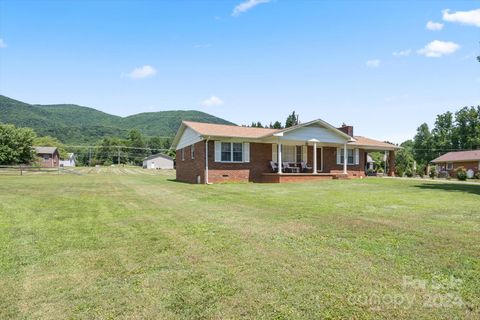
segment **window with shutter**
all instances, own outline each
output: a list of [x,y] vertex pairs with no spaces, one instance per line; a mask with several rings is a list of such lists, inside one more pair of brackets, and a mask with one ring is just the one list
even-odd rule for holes
[[[353,165],[355,162],[355,158],[354,149],[347,149],[347,164],[349,165]],[[344,162],[344,149],[342,148],[337,148],[337,164],[343,164]]]
[[225,142],[215,141],[215,162],[249,162],[250,160],[249,147],[249,143]]
[[221,142],[219,141],[215,141],[214,144],[214,148],[215,162],[221,162]]
[[244,143],[243,146],[243,161],[246,162],[250,162],[250,144],[248,143]]

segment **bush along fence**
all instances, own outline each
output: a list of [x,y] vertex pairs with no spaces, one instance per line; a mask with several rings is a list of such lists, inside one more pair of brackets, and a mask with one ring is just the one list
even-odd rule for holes
[[39,174],[43,173],[48,174],[72,174],[81,175],[81,173],[73,170],[62,167],[45,168],[43,167],[27,165],[18,165],[12,166],[0,165],[0,175],[18,175]]

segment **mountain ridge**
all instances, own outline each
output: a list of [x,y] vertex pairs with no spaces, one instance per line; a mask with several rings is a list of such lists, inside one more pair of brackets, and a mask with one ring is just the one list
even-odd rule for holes
[[71,144],[86,144],[93,143],[104,137],[113,136],[125,138],[130,130],[136,129],[148,136],[173,137],[183,120],[224,124],[233,124],[233,123],[204,112],[193,110],[172,110],[152,112],[144,112],[123,117],[107,113],[90,107],[73,104],[54,104],[50,105],[30,104],[4,96],[0,94],[0,123],[6,123],[34,129],[37,134],[42,136],[49,135],[57,138],[64,143]]

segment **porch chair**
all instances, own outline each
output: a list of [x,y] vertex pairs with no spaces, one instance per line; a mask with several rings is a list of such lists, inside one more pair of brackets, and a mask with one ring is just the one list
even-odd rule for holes
[[307,170],[311,170],[314,168],[309,166],[308,165],[305,161],[302,161],[301,164],[301,170],[302,172],[306,172]]
[[274,171],[274,173],[277,172],[278,172],[278,166],[276,162],[272,161],[270,161],[270,165],[273,173]]
[[283,162],[283,172],[293,172],[292,166],[291,168],[290,165],[288,162]]

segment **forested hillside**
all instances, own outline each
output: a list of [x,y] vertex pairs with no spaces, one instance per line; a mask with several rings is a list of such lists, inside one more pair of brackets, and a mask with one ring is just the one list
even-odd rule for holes
[[111,136],[126,138],[131,129],[137,129],[146,136],[173,137],[182,120],[227,124],[232,123],[203,112],[191,110],[186,111],[180,110],[143,113],[125,117],[108,114],[89,107],[68,104],[48,105],[32,105],[0,95],[0,123],[13,124],[20,127],[30,127],[39,135],[43,136],[47,135],[55,137],[66,144],[87,144],[96,142],[104,137]]

